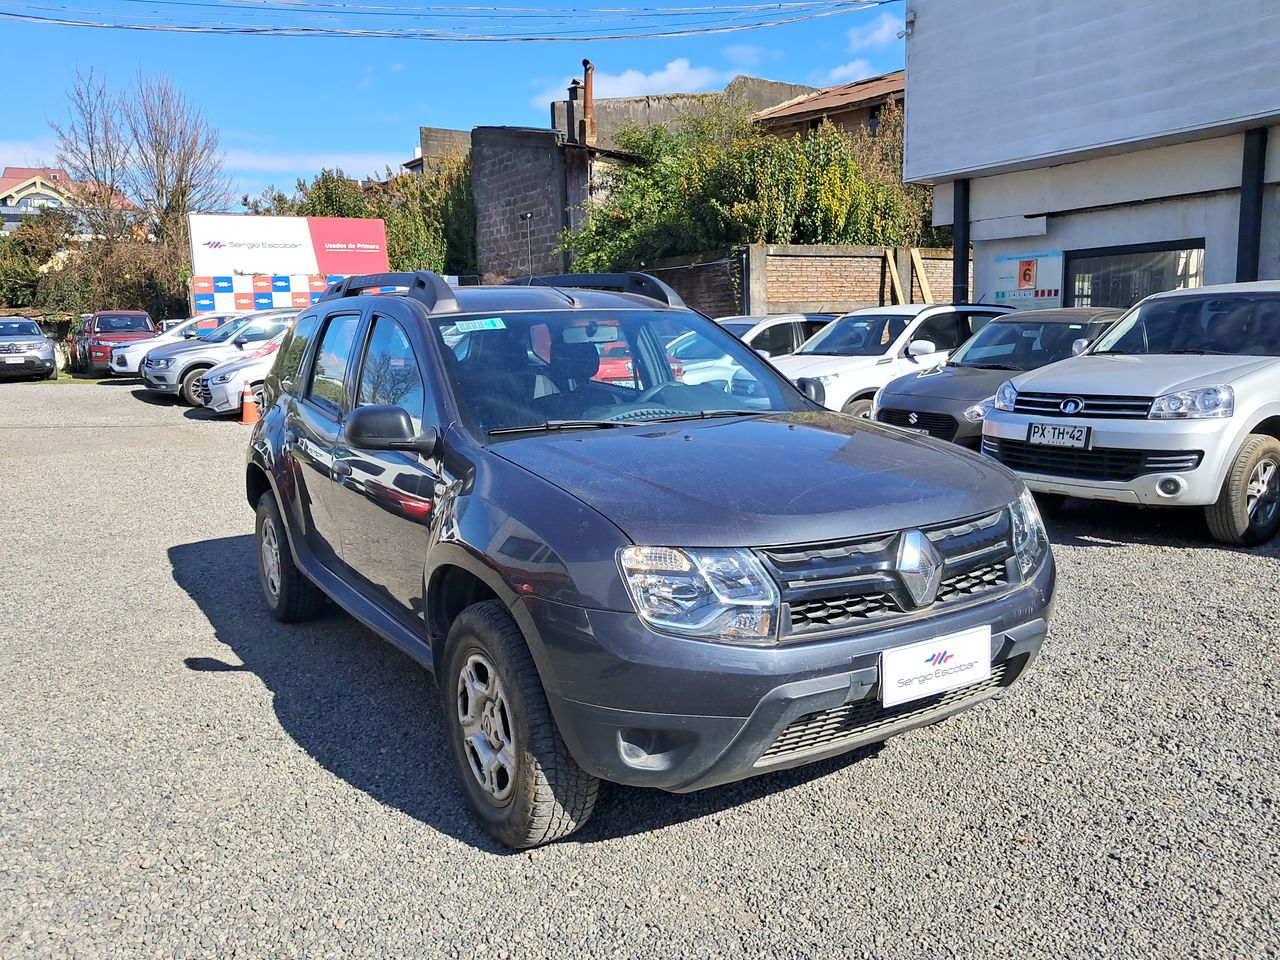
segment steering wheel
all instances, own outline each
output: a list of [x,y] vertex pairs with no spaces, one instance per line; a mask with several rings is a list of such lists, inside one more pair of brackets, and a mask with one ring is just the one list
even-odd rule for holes
[[663,383],[645,390],[638,394],[634,402],[638,403],[647,402],[651,400],[662,390],[671,384],[669,383]]

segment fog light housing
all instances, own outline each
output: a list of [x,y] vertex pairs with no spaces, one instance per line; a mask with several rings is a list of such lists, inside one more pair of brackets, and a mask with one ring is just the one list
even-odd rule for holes
[[1176,496],[1183,491],[1185,485],[1180,478],[1169,476],[1160,479],[1157,484],[1157,490],[1160,495],[1167,497],[1172,497]]

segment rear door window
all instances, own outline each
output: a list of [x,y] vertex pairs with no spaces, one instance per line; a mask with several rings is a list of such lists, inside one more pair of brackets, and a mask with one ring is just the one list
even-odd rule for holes
[[351,360],[360,318],[359,314],[339,314],[329,318],[321,335],[304,398],[336,416],[342,410],[344,393],[343,386]]

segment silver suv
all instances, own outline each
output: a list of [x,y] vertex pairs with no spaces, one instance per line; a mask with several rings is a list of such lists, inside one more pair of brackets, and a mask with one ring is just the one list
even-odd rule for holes
[[254,313],[228,322],[206,336],[157,347],[146,354],[141,370],[143,382],[148,390],[180,396],[189,406],[201,406],[199,379],[209,369],[258,348],[282,333],[299,311],[295,308],[283,308]]
[[1003,384],[984,423],[983,452],[1016,471],[1034,491],[1137,504],[1204,507],[1211,535],[1225,544],[1256,545],[1269,541],[1280,528],[1280,291],[1280,281],[1226,285],[1158,294],[1139,302],[1084,354],[1019,376]]

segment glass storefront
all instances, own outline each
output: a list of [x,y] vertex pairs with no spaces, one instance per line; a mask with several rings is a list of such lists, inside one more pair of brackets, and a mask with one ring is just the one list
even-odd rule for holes
[[1204,240],[1198,239],[1169,243],[1070,251],[1065,254],[1064,306],[1127,308],[1150,294],[1169,290],[1200,287],[1203,283]]

